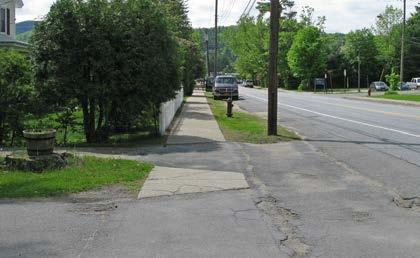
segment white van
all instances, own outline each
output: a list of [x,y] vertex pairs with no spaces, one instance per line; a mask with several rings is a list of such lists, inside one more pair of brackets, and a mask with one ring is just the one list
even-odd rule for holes
[[420,88],[420,78],[413,78],[411,81],[411,82],[416,84],[418,88],[419,86]]

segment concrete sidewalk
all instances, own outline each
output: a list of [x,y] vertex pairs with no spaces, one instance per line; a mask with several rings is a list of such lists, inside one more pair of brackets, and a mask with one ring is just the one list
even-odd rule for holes
[[177,168],[159,167],[155,167],[144,184],[138,196],[139,199],[151,197],[166,196],[176,195],[180,194],[199,193],[219,191],[244,189],[249,187],[243,174],[237,172],[217,171]]
[[190,144],[214,142],[224,142],[225,139],[212,113],[205,96],[204,91],[199,90],[195,90],[193,96],[188,98],[183,111],[175,122],[175,126],[168,137],[167,144],[173,145],[178,144]]

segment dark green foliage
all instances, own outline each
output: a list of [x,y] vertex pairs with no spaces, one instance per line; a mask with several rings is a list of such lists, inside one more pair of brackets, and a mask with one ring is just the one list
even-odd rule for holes
[[12,51],[6,51],[2,50],[0,53],[0,130],[0,146],[9,138],[10,145],[13,145],[16,136],[20,135],[24,126],[22,124],[25,113],[30,111],[33,102],[34,92],[33,86],[31,83],[31,69],[29,60],[25,55]]
[[184,88],[184,95],[192,95],[195,84],[195,79],[202,77],[204,73],[204,56],[200,50],[200,38],[196,36],[194,38],[193,31],[188,16],[188,11],[186,3],[184,0],[160,0],[160,5],[168,20],[169,29],[175,36],[179,45],[178,58],[180,66],[180,71],[181,81]]
[[[361,75],[364,81],[369,78],[371,82],[372,81],[380,76],[380,67],[377,58],[379,54],[377,47],[375,43],[375,37],[372,32],[368,29],[363,29],[361,30],[353,31],[346,35],[345,44],[343,48],[343,52],[345,59],[348,64],[348,70],[349,76],[351,76],[355,79],[357,79],[358,60],[360,59]],[[357,86],[357,80],[355,83]]]
[[416,6],[416,11],[410,19],[408,20],[407,24],[406,47],[405,56],[406,60],[405,67],[405,75],[404,73],[405,80],[411,80],[411,78],[420,77],[420,6]]
[[327,60],[327,54],[325,44],[322,38],[321,31],[317,28],[312,26],[308,26],[298,31],[295,37],[292,45],[287,57],[289,65],[291,69],[295,76],[301,79],[306,79],[309,83],[311,79],[317,77],[322,76],[326,68]]
[[176,44],[167,27],[167,22],[158,5],[150,1],[120,1],[92,0],[84,2],[75,0],[59,0],[53,4],[48,15],[36,28],[33,36],[36,86],[48,103],[56,105],[66,106],[75,99],[82,109],[84,130],[87,142],[94,142],[106,140],[111,129],[116,129],[122,124],[134,123],[135,118],[154,110],[152,117],[157,118],[159,104],[175,97],[175,91],[179,89],[177,50]]

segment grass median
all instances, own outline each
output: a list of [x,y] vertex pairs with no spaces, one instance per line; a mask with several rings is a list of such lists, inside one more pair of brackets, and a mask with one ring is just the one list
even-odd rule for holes
[[394,100],[403,101],[409,101],[420,102],[420,93],[419,95],[411,94],[410,95],[406,94],[394,94],[390,95],[387,95],[373,96],[373,98],[384,99]]
[[142,182],[153,168],[151,164],[127,160],[115,159],[107,159],[92,157],[76,158],[69,167],[58,171],[49,171],[42,173],[36,173],[17,171],[9,171],[5,168],[0,167],[0,198],[21,198],[44,197],[62,196],[67,194],[81,192],[97,188],[101,186],[116,184],[122,184],[126,186],[129,191],[139,190]]
[[276,136],[267,136],[267,121],[264,119],[255,115],[246,112],[236,111],[231,119],[226,116],[226,101],[218,101],[213,99],[211,93],[207,93],[206,95],[213,114],[217,121],[224,136],[228,141],[243,142],[262,144],[265,143],[274,143],[284,141],[297,140],[301,139],[296,133],[281,126],[278,126],[278,132]]

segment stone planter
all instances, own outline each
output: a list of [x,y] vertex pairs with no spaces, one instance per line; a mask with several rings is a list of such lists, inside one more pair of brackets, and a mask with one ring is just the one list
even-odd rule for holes
[[50,155],[53,153],[55,142],[56,130],[31,130],[23,131],[23,135],[26,141],[27,145],[27,151],[29,156],[39,156]]

